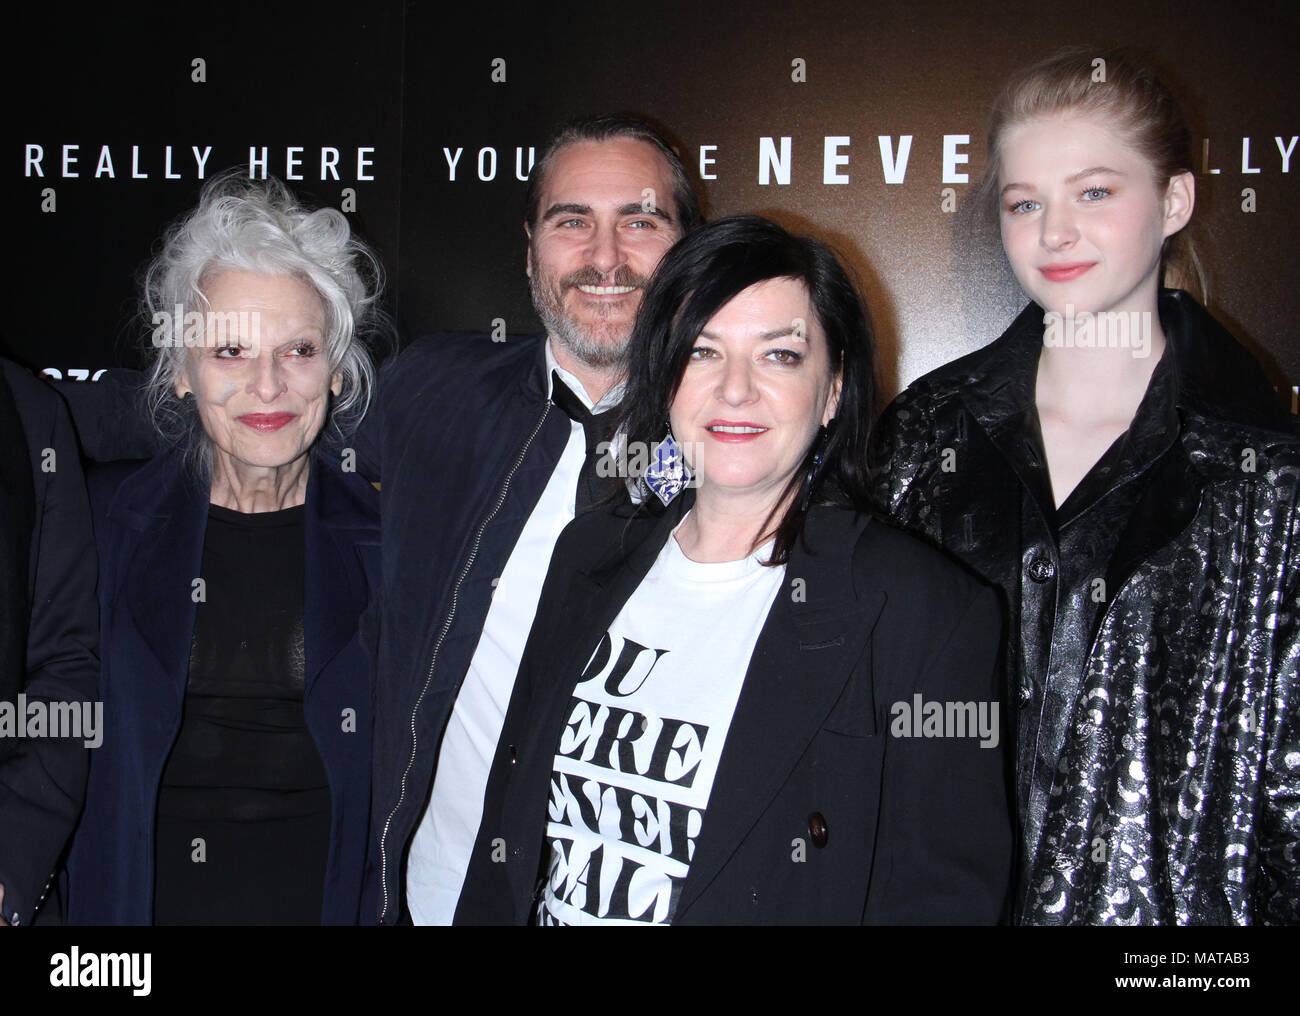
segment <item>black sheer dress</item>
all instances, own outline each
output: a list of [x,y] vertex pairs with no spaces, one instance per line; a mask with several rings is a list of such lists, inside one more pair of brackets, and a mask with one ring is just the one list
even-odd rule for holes
[[209,512],[202,562],[202,572],[182,724],[162,776],[158,805],[154,918],[156,924],[319,924],[332,813],[326,772],[304,717],[304,508],[300,506],[268,513],[244,514],[213,505]]

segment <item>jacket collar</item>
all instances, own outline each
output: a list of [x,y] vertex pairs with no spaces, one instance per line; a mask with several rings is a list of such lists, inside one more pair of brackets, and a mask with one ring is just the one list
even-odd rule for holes
[[[189,474],[181,451],[173,449],[154,458],[122,482],[108,509],[109,519],[142,536],[130,564],[128,600],[138,631],[167,674],[187,675],[196,609],[194,581],[200,577],[209,506],[209,491]],[[347,482],[328,451],[314,458],[308,476],[305,519],[304,638],[307,651],[305,683],[307,690],[320,671],[351,639],[368,598],[368,582],[355,547],[379,544],[379,532],[373,509],[364,504],[360,492]]]
[[[1171,411],[1180,410],[1223,422],[1290,433],[1295,426],[1257,362],[1197,301],[1180,290],[1162,290],[1159,297],[1159,314],[1166,341],[1166,355],[1170,373]],[[1043,308],[1031,302],[998,340],[953,364],[960,377],[962,399],[971,413],[991,434],[1009,419],[1022,416],[1033,404],[1038,358],[1044,337]]]
[[[520,389],[528,401],[552,401],[552,371],[558,371],[565,382],[584,403],[590,400],[585,389],[576,378],[557,363],[550,348],[548,335],[544,333],[518,340],[535,344],[528,362],[528,369],[521,372],[519,378]],[[594,405],[586,407],[598,416],[616,407],[624,389],[626,382],[620,382]]]
[[1207,418],[1227,423],[1291,434],[1295,433],[1295,420],[1276,393],[1256,358],[1239,343],[1192,297],[1180,290],[1162,291],[1160,308],[1162,327],[1177,353],[1179,406]]
[[520,389],[528,402],[547,401],[550,395],[550,378],[547,366],[547,350],[548,336],[543,333],[539,335],[529,336],[520,341],[534,344],[528,360],[528,369],[521,371],[519,375]]
[[[876,581],[859,577],[871,574],[870,569],[854,568],[854,555],[845,551],[856,546],[871,517],[832,507],[816,505],[809,510],[803,534],[792,550],[783,587],[763,629],[765,634],[780,618],[794,626],[784,634],[805,629],[813,630],[838,617],[857,616],[859,604],[867,602],[883,607],[884,593]],[[591,629],[603,631],[611,624],[653,565],[673,531],[693,505],[695,490],[689,487],[662,512],[628,504],[617,505],[609,515],[626,520],[618,538],[603,542],[603,549],[589,566],[578,565],[572,585],[601,606],[588,615],[597,619]],[[812,637],[795,640],[803,647],[824,648],[822,639]]]
[[[1183,531],[1196,515],[1207,479],[1180,440],[1190,418],[1235,428],[1250,427],[1294,435],[1296,426],[1257,363],[1198,302],[1182,291],[1162,290],[1158,306],[1167,348],[1129,431],[1113,482],[1151,466],[1151,475],[1110,559],[1105,588],[1117,591],[1141,563]],[[1031,303],[996,342],[954,363],[952,377],[964,405],[1045,509],[1045,517],[1055,522],[1044,464],[1034,458],[1041,441],[1025,439],[1037,421],[1033,392],[1044,330],[1042,307]],[[1074,496],[1061,506],[1066,513]]]

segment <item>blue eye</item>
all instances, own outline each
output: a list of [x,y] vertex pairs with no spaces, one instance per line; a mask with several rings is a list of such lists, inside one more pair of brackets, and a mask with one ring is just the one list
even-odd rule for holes
[[1030,199],[1024,199],[1008,206],[1007,211],[1011,214],[1023,214],[1037,210],[1040,206],[1037,202]]
[[1085,201],[1093,201],[1100,200],[1110,195],[1111,191],[1107,188],[1103,187],[1092,187],[1085,190],[1081,195]]

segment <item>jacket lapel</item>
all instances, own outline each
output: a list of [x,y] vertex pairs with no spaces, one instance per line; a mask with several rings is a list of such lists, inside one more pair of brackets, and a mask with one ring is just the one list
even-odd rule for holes
[[[125,481],[108,512],[114,522],[138,534],[128,551],[127,606],[142,639],[166,674],[187,674],[196,610],[194,581],[200,577],[208,504],[207,494],[186,478],[180,455],[167,454],[155,460]],[[367,520],[368,512],[332,473],[328,462],[314,461],[309,475],[306,514],[304,638],[307,649],[306,687],[355,634],[359,616],[367,600],[367,584],[360,553],[379,546],[377,525]]]
[[124,481],[108,510],[110,519],[135,534],[126,544],[120,566],[130,570],[126,585],[126,605],[141,639],[166,675],[181,675],[181,688],[188,670],[196,610],[200,589],[202,550],[207,518],[207,496],[186,475],[182,457],[176,452],[158,457]]
[[[1282,433],[1295,433],[1295,419],[1285,412],[1281,399],[1270,398],[1269,386],[1256,361],[1196,302],[1180,291],[1164,291],[1160,298],[1160,314],[1175,372],[1175,408],[1171,408],[1167,429],[1174,435],[1185,434],[1188,429],[1177,414],[1188,412]],[[1144,494],[1125,528],[1107,569],[1106,584],[1112,599],[1140,565],[1184,531],[1197,515],[1209,479],[1193,462],[1182,439],[1173,441],[1167,452],[1161,449]]]
[[528,847],[522,863],[509,866],[514,900],[525,908],[515,916],[518,922],[527,921],[543,859],[540,854],[546,837],[536,834],[545,830],[552,762],[575,685],[601,638],[655,562],[671,532],[693,502],[693,491],[687,490],[658,517],[640,512],[630,519],[614,512],[582,517],[575,523],[592,533],[585,546],[603,551],[585,562],[577,562],[565,589],[556,589],[556,601],[563,604],[566,618],[581,619],[579,626],[554,632],[555,649],[543,653],[544,663],[521,667],[521,679],[530,682],[518,691],[527,725],[520,755],[537,760],[528,777],[511,780],[505,795],[505,814],[510,816],[511,836]]
[[320,672],[355,635],[362,612],[368,600],[368,581],[362,564],[367,554],[376,572],[372,579],[378,585],[379,530],[366,506],[358,501],[362,492],[350,491],[324,455],[311,464],[306,499],[304,593],[305,689],[309,691]]
[[1141,498],[1124,528],[1109,563],[1105,580],[1110,600],[1114,598],[1134,571],[1157,551],[1175,538],[1192,522],[1199,510],[1205,480],[1196,471],[1181,442],[1177,442],[1157,461]]
[[[1055,531],[1055,504],[1046,463],[1037,451],[1043,446],[1035,401],[1037,368],[1042,347],[1043,310],[1035,304],[1029,304],[1003,336],[982,352],[989,363],[968,377],[960,397],[977,424],[1037,502],[1049,526]],[[957,468],[970,468],[969,462]]]
[[[786,569],[786,579],[758,638],[717,771],[701,833],[674,920],[679,919],[715,878],[779,791],[832,710],[865,648],[886,598],[879,589],[854,589],[852,557],[858,534],[867,521],[835,509],[814,509],[806,529],[811,555],[798,544]],[[803,579],[803,597],[793,595],[795,579]]]

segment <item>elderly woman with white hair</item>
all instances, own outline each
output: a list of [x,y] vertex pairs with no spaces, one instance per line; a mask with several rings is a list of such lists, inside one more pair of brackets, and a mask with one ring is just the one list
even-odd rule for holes
[[356,923],[362,887],[369,797],[371,667],[357,630],[360,617],[379,581],[378,493],[350,471],[343,439],[368,406],[374,372],[363,339],[378,319],[379,264],[335,209],[307,210],[283,185],[222,175],[205,186],[198,206],[170,229],[144,280],[154,357],[145,396],[167,449],[149,460],[100,468],[89,475],[100,567],[104,741],[92,754],[87,803],[69,860],[68,919],[77,924],[270,924]]

